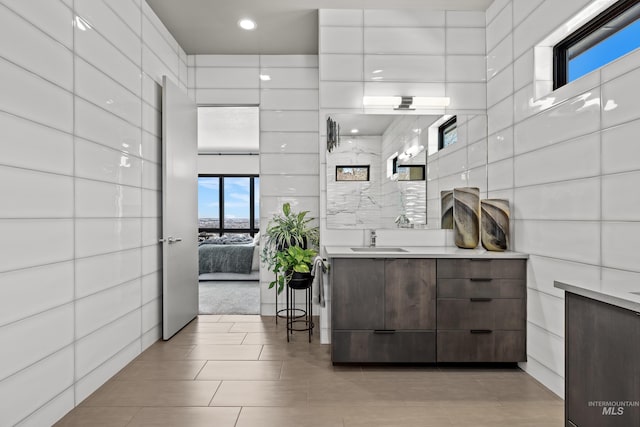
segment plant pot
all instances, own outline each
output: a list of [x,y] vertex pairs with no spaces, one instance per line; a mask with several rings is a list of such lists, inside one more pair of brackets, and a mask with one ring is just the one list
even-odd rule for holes
[[295,289],[305,289],[311,286],[312,282],[312,278],[311,273],[305,273],[293,272],[291,279],[288,284],[290,288]]

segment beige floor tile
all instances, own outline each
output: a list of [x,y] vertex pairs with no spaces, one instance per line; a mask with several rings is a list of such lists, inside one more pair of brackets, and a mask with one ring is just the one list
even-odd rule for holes
[[190,406],[208,406],[214,394],[220,385],[220,381],[157,381],[141,380],[139,381],[111,381],[99,389],[83,402],[83,406]]
[[276,380],[280,378],[282,367],[282,361],[207,361],[204,367],[197,376],[196,380]]
[[318,382],[333,382],[355,380],[363,380],[362,368],[359,366],[333,366],[330,361],[322,360],[315,361],[311,360],[290,359],[283,362],[281,379],[288,380],[306,381],[312,384]]
[[342,414],[335,411],[327,411],[322,408],[294,407],[243,407],[235,427],[343,427]]
[[266,316],[256,315],[221,315],[220,322],[231,322],[233,323],[238,322],[247,323],[245,322],[256,323],[275,323],[275,318]]
[[152,426],[163,427],[161,426],[172,427],[180,426],[191,427],[234,427],[238,417],[241,408],[237,407],[176,407],[158,408],[155,407],[151,408],[142,408],[127,427]]
[[158,341],[151,346],[137,357],[135,360],[140,361],[161,361],[184,360],[188,357],[186,356],[197,346],[193,345],[176,346],[163,341]]
[[205,361],[144,361],[136,360],[131,363],[116,375],[115,380],[194,380],[205,364]]
[[308,398],[308,385],[299,382],[282,380],[278,381],[223,381],[212,402],[212,406],[307,406]]
[[286,343],[286,339],[283,344],[264,345],[260,356],[260,360],[307,360],[316,362],[319,361],[330,361],[330,345],[320,345],[304,342]]
[[448,427],[454,425],[449,421],[447,410],[435,406],[423,407],[410,407],[398,406],[396,407],[372,408],[351,408],[347,410],[343,417],[345,427]]
[[191,351],[187,357],[188,359],[205,360],[258,360],[258,359],[262,350],[262,345],[211,345],[206,344],[202,345],[198,345]]
[[54,425],[56,427],[84,427],[88,426],[103,427],[126,427],[136,414],[140,411],[139,407],[118,408],[108,407],[77,407]]
[[428,365],[424,366],[391,366],[387,367],[381,366],[362,366],[362,374],[364,379],[373,380],[387,380],[391,381],[406,380],[429,380],[443,375],[434,365]]
[[271,332],[247,332],[245,338],[242,343],[243,344],[282,344],[284,336],[284,340],[286,343],[286,338],[281,331],[277,330]]
[[171,338],[170,343],[174,345],[213,344],[242,344],[246,335],[245,333],[233,333],[211,332],[201,332],[197,333],[183,333]]
[[228,332],[234,325],[234,323],[210,322],[201,322],[196,320],[192,322],[180,331],[178,334],[179,335],[183,333],[209,332],[210,333],[216,332],[223,333]]
[[[236,322],[229,330],[229,332],[262,332],[260,333],[269,332],[273,332],[277,330],[275,323],[271,324],[264,323],[258,322]],[[284,328],[282,331],[285,342],[286,342],[286,334]]]
[[223,315],[198,315],[197,320],[199,322],[219,322],[222,316]]
[[287,344],[284,319],[276,326],[273,317],[201,316],[168,342],[158,341],[59,422],[63,426],[97,426],[160,425],[180,426],[293,427],[454,427],[562,427],[565,402],[515,366],[386,366],[332,365],[329,345],[319,345],[317,333],[309,344],[304,333],[299,333]]

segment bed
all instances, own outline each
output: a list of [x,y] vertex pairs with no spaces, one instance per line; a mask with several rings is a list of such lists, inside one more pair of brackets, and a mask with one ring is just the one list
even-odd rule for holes
[[198,250],[199,254],[199,272],[200,280],[259,280],[259,247],[255,244],[259,242],[259,237],[251,238],[247,236],[235,235],[217,237],[200,242]]

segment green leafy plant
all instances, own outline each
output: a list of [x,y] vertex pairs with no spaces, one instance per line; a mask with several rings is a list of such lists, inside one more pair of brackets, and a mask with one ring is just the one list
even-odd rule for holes
[[269,284],[269,288],[272,288],[278,284],[278,293],[282,292],[286,283],[290,281],[294,272],[299,273],[310,273],[313,262],[317,254],[316,250],[310,249],[304,249],[298,246],[289,246],[286,250],[280,251],[276,254],[276,260],[275,264],[276,274],[276,279]]
[[[278,258],[279,254],[284,253],[290,247],[298,246],[300,249],[309,248],[313,250],[318,249],[319,239],[319,231],[318,227],[313,225],[314,219],[307,217],[309,211],[302,211],[298,213],[293,212],[289,203],[284,203],[282,207],[282,213],[275,215],[270,221],[264,234],[265,238],[261,256],[262,261],[266,264],[267,268],[276,275],[278,281],[287,279],[286,272],[278,262]],[[278,292],[282,292],[285,281],[278,288]],[[270,288],[274,287],[277,281],[270,282]]]

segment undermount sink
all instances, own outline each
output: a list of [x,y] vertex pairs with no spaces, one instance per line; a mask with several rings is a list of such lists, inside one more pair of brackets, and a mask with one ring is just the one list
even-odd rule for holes
[[402,248],[394,247],[355,247],[350,249],[353,251],[356,252],[408,252],[408,251]]

